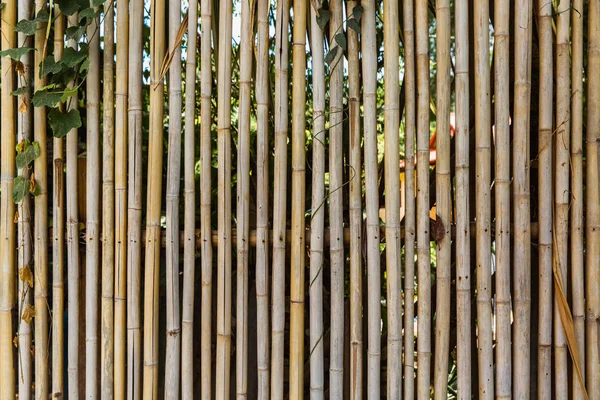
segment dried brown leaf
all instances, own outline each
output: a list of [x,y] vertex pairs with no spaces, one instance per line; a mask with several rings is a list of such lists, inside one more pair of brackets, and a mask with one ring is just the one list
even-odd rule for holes
[[23,267],[23,268],[19,269],[19,277],[22,282],[26,283],[30,286],[28,287],[33,287],[33,274],[29,265],[28,264]]
[[30,304],[26,304],[21,319],[27,323],[30,323],[35,316],[35,310],[34,306]]

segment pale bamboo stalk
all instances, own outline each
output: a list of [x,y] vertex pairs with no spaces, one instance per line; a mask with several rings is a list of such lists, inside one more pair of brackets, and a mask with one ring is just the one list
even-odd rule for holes
[[184,268],[182,320],[181,377],[181,397],[185,400],[190,400],[194,398],[194,308],[195,270],[195,217],[196,213],[195,166],[196,84],[196,62],[198,19],[198,0],[190,0],[188,11],[188,32],[187,39],[185,100],[184,161],[184,244],[183,262]]
[[292,135],[291,139],[292,149],[292,181],[290,273],[290,350],[289,369],[290,399],[304,399],[304,362],[305,264],[305,155],[306,151],[305,147],[306,139],[305,135],[306,79],[306,53],[307,3],[302,0],[294,0],[293,6],[294,16],[292,39],[293,58],[292,95]]
[[475,118],[476,198],[476,242],[477,336],[479,389],[479,399],[493,399],[494,393],[492,318],[492,308],[491,301],[492,293],[491,270],[491,160],[491,112],[490,79],[489,28],[489,0],[482,0],[475,3],[473,19],[474,26],[475,78]]
[[258,38],[256,50],[256,89],[257,115],[257,233],[256,260],[256,285],[257,307],[257,350],[258,388],[257,399],[262,400],[270,399],[269,349],[269,305],[268,301],[269,279],[268,257],[269,245],[269,160],[270,156],[269,141],[269,47],[269,0],[258,0],[257,11],[257,28]]
[[312,150],[313,154],[312,167],[312,189],[311,206],[312,210],[310,222],[310,276],[309,280],[310,318],[309,326],[310,330],[310,396],[312,400],[324,399],[325,382],[324,373],[324,345],[323,292],[324,242],[325,200],[325,145],[326,141],[325,124],[325,102],[324,35],[317,23],[317,11],[311,7],[311,26],[310,30],[311,38],[310,44],[312,65],[313,110],[313,131]]
[[253,31],[254,1],[242,1],[241,8],[241,24],[239,98],[238,120],[237,195],[237,253],[236,322],[236,399],[246,399],[248,394],[248,262],[250,207],[250,116],[252,81],[253,47]]
[[[580,358],[579,363],[582,375],[585,379],[585,303],[584,266],[584,244],[583,240],[584,228],[583,217],[584,213],[583,172],[582,158],[583,148],[583,53],[583,15],[584,9],[582,0],[573,0],[572,5],[572,41],[571,48],[572,66],[571,77],[572,82],[571,91],[571,119],[572,131],[571,156],[572,182],[571,191],[572,195],[571,204],[571,223],[570,236],[572,300],[572,309],[575,328],[575,332]],[[573,370],[573,400],[580,400],[584,398],[583,390],[577,378],[576,370]]]
[[405,183],[406,187],[405,224],[405,245],[404,317],[404,399],[412,400],[415,394],[414,379],[415,362],[414,357],[415,338],[414,325],[414,298],[415,276],[414,272],[415,260],[415,184],[414,180],[416,115],[415,58],[414,9],[414,0],[403,0],[403,34],[404,56],[404,82],[406,86],[405,95]]
[[[16,292],[16,269],[17,265],[16,252],[16,230],[13,222],[16,211],[16,206],[12,199],[13,181],[16,175],[15,150],[17,133],[15,129],[16,116],[15,98],[10,94],[14,90],[15,76],[11,58],[4,56],[1,62],[2,71],[1,102],[2,107],[1,124],[2,132],[0,146],[0,190],[2,194],[0,198],[0,206],[2,213],[0,220],[0,279],[1,283],[0,300],[0,346],[2,357],[0,361],[0,399],[14,399],[16,394],[15,380],[15,370],[13,352],[13,331],[12,310],[17,305]],[[2,34],[0,39],[2,51],[16,47],[16,33],[15,28],[17,12],[17,1],[13,0],[6,3],[6,7],[2,12]]]
[[[117,1],[117,15],[118,19],[117,30],[118,45],[117,47],[115,99],[116,105],[114,127],[114,141],[115,145],[114,156],[114,203],[115,211],[114,224],[115,228],[114,236],[111,240],[115,248],[113,253],[114,261],[114,367],[114,398],[121,400],[125,398],[127,372],[126,367],[127,306],[128,292],[127,262],[128,196],[127,190],[128,114],[128,80],[132,78],[128,76],[129,56],[129,4],[126,0]],[[139,81],[139,74],[134,78]],[[130,379],[129,386],[134,382]],[[134,234],[132,238],[136,240]]]
[[[359,48],[358,33],[352,29],[347,29],[348,39],[348,71],[349,113],[349,175],[350,179],[349,196],[350,240],[350,339],[351,343],[350,356],[350,399],[355,400],[361,399],[363,392],[363,351],[362,312],[362,191],[361,140],[361,134],[360,127],[361,123],[360,108]],[[353,15],[355,7],[359,4],[356,0],[351,0],[346,3],[347,7],[346,15]]]
[[380,398],[380,394],[381,322],[381,313],[380,294],[381,290],[379,240],[380,233],[378,211],[379,206],[378,197],[377,144],[377,100],[376,96],[377,84],[377,59],[375,13],[375,3],[370,0],[362,0],[361,4],[364,10],[361,20],[361,43],[363,67],[363,103],[364,125],[364,147],[366,195],[366,213],[367,257],[368,313],[367,388],[368,398]]
[[282,400],[284,395],[284,342],[285,320],[285,285],[286,263],[287,169],[288,109],[288,74],[289,56],[288,29],[290,9],[289,0],[281,0],[277,2],[276,19],[275,70],[274,148],[275,146],[274,164],[273,249],[272,339],[271,356],[271,397],[276,400]]
[[[52,294],[53,311],[52,332],[52,394],[64,393],[64,321],[65,249],[65,155],[63,138],[53,138],[53,145],[53,259],[53,271]],[[58,15],[54,22],[54,55],[55,61],[59,61],[62,57],[64,49],[65,18],[56,4],[55,11]]]
[[[570,87],[570,17],[569,10],[571,6],[568,2],[557,3],[556,42],[556,95],[555,172],[554,219],[553,229],[556,240],[553,257],[553,265],[558,266],[562,278],[564,295],[567,295],[568,288],[567,271],[569,241],[569,210],[571,195],[569,190],[570,160],[570,102],[571,98]],[[554,348],[555,366],[554,375],[555,389],[554,394],[556,399],[567,399],[569,395],[568,376],[568,352],[565,335],[558,307],[558,293],[554,295]]]
[[[80,387],[79,374],[79,328],[80,324],[79,295],[80,275],[79,240],[78,187],[78,129],[73,129],[67,134],[66,145],[66,153],[67,157],[66,168],[66,179],[67,221],[66,225],[67,231],[67,260],[68,270],[67,274],[68,288],[67,298],[69,303],[67,307],[68,313],[67,329],[68,345],[68,359],[67,363],[68,373],[68,398],[78,400]],[[78,17],[76,13],[68,17],[68,26],[74,26],[78,24]],[[71,98],[67,104],[67,110],[74,110],[77,106],[76,98]],[[74,49],[79,45],[73,40],[68,40],[67,46]],[[73,82],[69,82],[68,88],[73,88]]]
[[[600,114],[597,110],[600,106],[600,84],[597,79],[588,79],[587,105],[586,156],[586,295],[586,378],[587,392],[592,400],[600,399],[600,327],[598,323],[600,316],[600,294],[597,290],[600,284],[600,272],[597,267],[600,256],[600,204],[598,200],[600,196],[600,180],[598,145],[600,138]],[[600,72],[600,54],[598,44],[600,37],[600,1],[594,0],[589,2],[588,65],[588,77],[596,77]]]
[[[329,207],[331,289],[330,293],[331,309],[329,391],[332,398],[343,398],[344,374],[344,286],[345,282],[344,267],[345,262],[343,236],[343,191],[344,187],[343,164],[343,82],[344,77],[343,60],[343,52],[340,48],[331,64],[329,88],[330,101],[329,114]],[[343,16],[343,4],[341,0],[333,0],[328,4],[331,13],[329,42],[332,46],[340,46],[336,38],[336,32],[340,32],[344,21]],[[396,167],[400,166],[396,161]]]
[[[538,136],[539,150],[538,154],[539,210],[539,279],[538,366],[538,389],[541,398],[550,398],[552,393],[552,341],[553,337],[552,324],[553,319],[552,310],[552,290],[553,286],[552,263],[553,252],[552,213],[553,200],[552,177],[553,162],[552,158],[552,147],[553,98],[547,94],[553,92],[552,82],[553,78],[552,63],[552,22],[551,17],[552,5],[542,0],[538,0],[538,24],[540,43],[539,127]],[[558,310],[555,306],[554,318],[558,317]]]
[[418,304],[417,351],[418,370],[417,375],[417,396],[420,400],[429,396],[431,379],[430,375],[431,355],[431,289],[430,266],[429,217],[429,140],[430,133],[429,110],[429,65],[428,22],[428,0],[417,0],[415,9],[416,17],[416,57],[417,79],[417,174],[417,242],[418,280],[419,300]]
[[[98,314],[100,247],[100,172],[101,168],[100,155],[100,72],[99,19],[97,15],[88,26],[87,30],[89,58],[89,68],[86,80],[86,160],[87,164],[86,181],[86,280],[86,311],[85,315],[86,321],[86,371],[86,398],[92,400],[98,398],[98,389],[100,378],[98,374],[99,356],[98,342],[99,320]],[[95,8],[90,0],[90,5],[95,11]]]
[[512,380],[511,375],[511,316],[510,265],[511,256],[510,237],[510,184],[511,180],[510,171],[509,85],[509,39],[510,5],[507,0],[494,0],[494,88],[495,122],[494,132],[495,146],[495,177],[494,181],[495,193],[495,239],[496,295],[495,299],[496,355],[496,398],[501,399],[511,399]]
[[166,0],[152,0],[151,5],[150,16],[151,20],[150,35],[150,118],[148,152],[147,194],[145,267],[144,302],[144,334],[143,340],[144,356],[143,379],[143,400],[158,399],[158,348],[160,259],[160,233],[163,149],[164,82],[160,72],[165,53],[165,24]]
[[212,159],[211,128],[212,120],[211,116],[212,76],[211,40],[212,24],[212,0],[201,0],[201,112],[200,155],[201,170],[200,177],[201,181],[200,200],[201,219],[200,223],[201,233],[202,292],[201,327],[201,362],[202,376],[201,380],[202,400],[212,399],[212,343],[211,339],[212,325],[212,263],[213,257],[211,223],[211,165]]
[[513,133],[513,170],[514,236],[513,252],[514,256],[514,296],[513,327],[514,331],[513,346],[514,361],[513,376],[513,396],[518,399],[530,397],[530,356],[531,288],[531,237],[530,214],[529,124],[530,119],[531,74],[532,12],[532,0],[515,3],[514,31],[515,35],[515,58],[514,114],[512,119]]
[[400,195],[399,160],[399,127],[400,121],[399,100],[399,48],[398,1],[385,0],[383,4],[383,13],[384,47],[385,52],[384,63],[384,80],[385,88],[384,92],[385,118],[384,132],[385,138],[384,157],[385,161],[384,170],[385,177],[386,261],[388,328],[387,355],[387,398],[392,399],[401,399],[402,373],[402,361],[401,274],[400,270],[401,258]]
[[[115,269],[115,250],[122,248],[121,242],[115,242],[115,138],[114,61],[114,2],[106,2],[104,7],[103,98],[103,142],[102,165],[102,237],[101,308],[100,381],[100,395],[102,399],[115,399],[114,382],[115,378],[114,367],[114,331],[116,327],[114,323]],[[123,16],[119,12],[119,17]]]
[[218,191],[218,236],[217,315],[216,377],[215,394],[217,400],[230,399],[231,318],[232,309],[231,300],[232,267],[231,258],[231,125],[231,58],[232,48],[231,44],[232,30],[232,0],[225,0],[220,3],[219,12],[219,31],[218,68]]
[[173,55],[169,69],[168,90],[169,115],[166,196],[166,234],[167,238],[166,255],[166,341],[165,376],[165,399],[178,399],[180,394],[181,340],[181,313],[180,309],[179,258],[180,253],[179,244],[179,219],[181,154],[182,108],[181,49],[177,42],[178,33],[181,22],[181,0],[169,0],[168,5],[169,10],[168,15],[169,20],[168,27],[169,53]]
[[143,0],[132,0],[130,10],[131,23],[129,27],[128,82],[128,173],[122,177],[127,180],[127,242],[122,245],[126,247],[127,256],[127,386],[121,384],[122,380],[117,379],[115,383],[115,398],[123,398],[126,390],[128,400],[138,400],[142,393],[141,381],[142,367],[141,300],[141,272],[142,220],[142,108],[143,102],[141,77],[143,69],[142,59],[143,51],[143,31],[139,28],[143,23],[144,13]]
[[[32,303],[32,287],[22,279],[18,279],[18,301],[19,311],[18,346],[18,366],[17,373],[19,397],[27,399],[32,398],[33,366],[33,359],[30,350],[33,337],[32,324],[25,322],[22,318],[26,306]],[[33,132],[33,112],[31,104],[31,81],[33,68],[31,52],[20,58],[23,65],[23,73],[17,77],[17,88],[28,88],[27,93],[19,96],[19,105],[26,104],[26,110],[19,110],[17,117],[17,141],[31,140]],[[31,199],[27,195],[18,206],[17,244],[18,254],[18,269],[31,268],[32,260],[32,244]],[[18,20],[30,18],[33,4],[27,1],[21,1],[18,5]],[[17,34],[17,43],[26,47],[32,47],[32,38],[21,33]],[[31,178],[29,168],[25,167],[19,171],[19,175],[25,179]]]
[[[434,364],[434,394],[436,399],[447,399],[448,375],[448,368],[450,352],[450,334],[451,302],[450,298],[451,272],[451,234],[450,230],[452,218],[452,200],[450,168],[450,109],[451,105],[450,68],[451,61],[450,50],[451,25],[449,0],[437,0],[436,5],[436,90],[436,104],[437,108],[436,119],[436,126],[437,130],[436,139],[436,225],[444,228],[436,233],[443,236],[436,241],[436,289],[435,359]],[[489,50],[482,53],[488,56],[487,87],[489,92]],[[489,120],[489,97],[485,100],[488,108],[488,119],[486,127],[491,136]],[[487,19],[480,23],[487,29]],[[474,25],[478,27],[478,20]]]

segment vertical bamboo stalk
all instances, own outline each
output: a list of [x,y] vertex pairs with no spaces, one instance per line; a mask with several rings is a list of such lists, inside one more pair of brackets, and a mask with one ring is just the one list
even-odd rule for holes
[[[88,26],[87,31],[90,64],[86,81],[86,126],[87,130],[86,139],[86,158],[87,166],[86,191],[86,282],[86,357],[86,399],[96,399],[99,385],[98,367],[99,363],[98,334],[98,301],[100,249],[100,172],[101,168],[100,157],[100,72],[99,19],[97,15]],[[91,1],[91,6],[96,10]]]
[[195,169],[196,78],[196,62],[198,19],[198,0],[190,0],[188,11],[188,34],[187,39],[185,99],[184,166],[184,248],[183,260],[184,267],[182,325],[181,372],[182,391],[181,396],[183,400],[190,400],[194,398],[194,312],[195,264],[195,218],[196,212]]
[[417,360],[418,364],[417,379],[417,398],[427,398],[430,392],[431,336],[431,303],[430,252],[429,229],[429,139],[430,133],[429,110],[429,65],[428,22],[428,0],[416,0],[416,55],[417,77],[417,214],[417,249],[419,298],[418,307],[418,325]]
[[[118,17],[117,32],[118,39],[116,69],[116,119],[114,127],[115,159],[114,181],[115,221],[115,233],[111,241],[114,247],[114,355],[114,373],[115,397],[121,400],[125,398],[125,393],[127,373],[126,367],[127,305],[128,294],[127,261],[127,236],[128,222],[127,197],[128,107],[128,82],[130,78],[128,74],[129,32],[129,1],[122,0],[117,2],[117,13]],[[138,243],[134,233],[132,237]],[[139,74],[134,78],[139,81]],[[134,118],[136,111],[132,111]],[[134,382],[130,380],[130,385]]]
[[[66,169],[66,177],[67,223],[67,258],[68,270],[67,274],[68,288],[67,298],[68,302],[67,308],[68,312],[67,330],[68,344],[68,395],[70,399],[78,399],[80,386],[79,377],[79,329],[80,323],[79,296],[80,274],[79,245],[78,184],[78,129],[73,129],[67,134],[66,147],[67,158]],[[68,18],[68,26],[74,26],[78,24],[77,12]],[[70,111],[77,108],[76,97],[69,99],[67,107]],[[68,40],[67,46],[77,50],[77,43],[73,40]],[[68,88],[73,88],[73,82],[70,82]]]
[[[437,60],[436,87],[437,91],[436,98],[437,111],[436,116],[436,206],[436,225],[443,227],[442,237],[437,240],[436,289],[436,319],[434,381],[434,392],[436,399],[447,399],[448,375],[448,367],[450,352],[450,326],[451,310],[450,306],[451,262],[451,236],[450,229],[452,217],[451,210],[452,205],[451,194],[450,157],[450,108],[451,104],[450,83],[450,41],[451,31],[450,4],[449,0],[439,0],[436,4],[436,56]],[[488,120],[487,130],[491,129]],[[484,25],[487,30],[487,18]],[[489,97],[486,103],[489,109]],[[484,51],[484,55],[490,53]]]
[[[600,293],[598,289],[600,282],[600,272],[597,267],[600,256],[600,204],[598,200],[600,196],[600,179],[598,145],[600,141],[600,114],[597,110],[600,106],[600,82],[596,79],[588,79],[587,106],[586,165],[586,296],[587,303],[586,308],[586,354],[587,390],[592,400],[600,399],[600,325],[598,321],[600,317]],[[589,2],[588,65],[588,77],[594,77],[600,74],[600,1],[594,0]]]
[[169,0],[168,27],[169,53],[173,55],[169,69],[168,85],[169,115],[166,196],[166,338],[165,381],[165,399],[179,399],[181,356],[181,331],[179,273],[180,268],[179,263],[180,254],[179,243],[179,210],[180,190],[182,110],[181,57],[181,49],[177,42],[178,33],[181,22],[181,0]]
[[311,231],[310,246],[310,277],[309,281],[310,317],[310,395],[312,400],[323,399],[325,389],[324,366],[324,356],[323,297],[324,240],[325,200],[325,145],[326,141],[325,124],[325,100],[324,37],[323,32],[317,23],[317,10],[311,7],[311,26],[310,30],[311,38],[310,44],[312,65],[313,111],[313,131],[312,150],[313,154],[312,167],[312,189],[311,206],[312,210],[310,224]]
[[144,400],[158,399],[158,350],[160,255],[160,228],[161,206],[163,149],[164,82],[160,72],[165,53],[165,0],[153,0],[151,4],[150,17],[151,21],[150,34],[150,117],[148,153],[146,231],[144,310],[144,339],[143,396]]
[[[584,246],[583,237],[584,225],[583,220],[584,210],[583,201],[584,197],[583,188],[583,167],[582,163],[583,143],[583,47],[583,15],[584,9],[582,0],[573,0],[572,5],[572,43],[571,48],[572,66],[571,77],[572,81],[571,92],[571,115],[572,135],[571,154],[572,186],[570,244],[571,260],[572,306],[576,337],[580,358],[579,363],[583,377],[585,377],[585,304],[584,265]],[[573,400],[580,400],[584,398],[583,389],[578,382],[575,369],[573,375]]]
[[[33,337],[32,324],[25,321],[22,317],[26,306],[31,305],[32,295],[32,289],[30,283],[18,278],[18,290],[19,321],[18,336],[19,340],[18,347],[18,367],[17,372],[19,398],[32,398],[33,366],[33,359],[30,350]],[[19,59],[23,65],[23,70],[17,78],[17,88],[26,88],[27,92],[19,97],[20,107],[24,104],[27,108],[19,110],[17,117],[17,141],[32,140],[33,127],[31,99],[31,83],[33,67],[32,56],[29,52]],[[27,195],[18,206],[18,231],[17,235],[18,263],[19,271],[26,269],[31,270],[32,258],[32,243],[31,200]],[[18,20],[30,18],[33,4],[27,1],[18,3]],[[18,33],[16,42],[26,47],[32,47],[32,38],[22,33]],[[25,179],[31,178],[29,168],[25,167],[19,171],[19,175]]]
[[[562,278],[564,295],[567,295],[568,286],[567,281],[569,218],[569,209],[571,194],[569,186],[570,164],[570,102],[571,98],[570,87],[570,17],[569,10],[571,6],[568,2],[560,2],[557,7],[556,40],[556,116],[555,153],[556,157],[555,170],[554,223],[553,228],[556,240],[553,257],[553,265],[558,266]],[[569,398],[568,385],[564,383],[568,381],[568,352],[565,335],[558,308],[558,297],[555,293],[554,310],[554,321],[555,371],[554,375],[555,385],[555,398],[560,399]],[[549,88],[552,90],[552,81]],[[579,385],[575,381],[573,385]]]
[[[16,211],[16,206],[12,199],[13,181],[17,173],[15,160],[16,130],[16,116],[15,98],[10,94],[14,89],[15,77],[11,58],[3,57],[1,63],[2,74],[1,97],[2,110],[1,123],[2,130],[0,150],[0,190],[2,194],[0,198],[0,206],[2,213],[0,220],[0,279],[1,283],[0,300],[0,346],[2,357],[0,364],[0,398],[13,399],[16,394],[15,381],[15,372],[13,352],[13,330],[12,311],[16,304],[15,280],[16,256],[16,230],[13,222]],[[2,51],[16,47],[16,33],[15,29],[17,10],[17,1],[13,0],[6,3],[6,9],[2,11],[2,34],[0,39]]]
[[272,333],[271,390],[272,399],[282,400],[284,387],[284,341],[285,319],[285,288],[286,248],[287,154],[288,124],[288,71],[289,59],[288,28],[290,8],[289,0],[279,0],[277,4],[276,15],[275,76],[275,104],[274,133],[275,149],[274,164],[273,259]]
[[530,389],[530,354],[531,286],[531,238],[530,215],[529,124],[530,118],[531,74],[532,13],[532,0],[527,0],[522,2],[515,3],[515,17],[514,21],[515,41],[515,76],[514,99],[513,132],[513,191],[514,213],[514,310],[513,314],[514,318],[513,327],[514,331],[513,346],[514,361],[513,378],[513,397],[520,399],[529,397]]
[[381,289],[380,278],[379,228],[378,207],[378,197],[372,194],[378,193],[377,170],[377,135],[376,120],[377,100],[376,96],[377,84],[377,59],[375,13],[375,5],[373,1],[363,0],[361,4],[364,10],[361,20],[361,41],[363,60],[363,93],[365,172],[366,192],[371,194],[366,197],[367,272],[368,286],[368,353],[367,368],[368,372],[367,385],[368,398],[380,398],[380,375],[381,341],[380,333],[381,316],[380,293]]
[[250,190],[249,192],[250,169],[250,118],[253,53],[253,45],[252,41],[253,29],[254,1],[247,0],[242,2],[241,9],[240,73],[239,86],[238,139],[238,152],[237,163],[238,167],[237,182],[237,261],[236,328],[236,398],[243,399],[247,397],[248,387],[248,263]]
[[[143,30],[138,28],[143,24],[144,13],[143,0],[132,0],[130,4],[131,23],[129,28],[128,81],[128,142],[127,175],[123,172],[123,179],[127,179],[127,242],[123,244],[127,254],[127,387],[121,379],[115,380],[115,398],[123,398],[127,389],[127,400],[138,400],[142,394],[141,379],[142,367],[141,304],[141,271],[142,175],[142,104],[143,104],[141,75],[143,70],[142,58],[143,52]],[[121,59],[125,62],[125,54]]]
[[491,213],[490,209],[491,195],[491,113],[490,80],[489,27],[489,1],[483,0],[475,2],[474,11],[475,93],[476,175],[476,225],[477,327],[477,332],[479,375],[479,399],[492,399],[494,395],[493,349],[491,303],[492,292],[491,271]]
[[211,38],[212,28],[212,0],[201,0],[201,112],[200,155],[201,171],[200,175],[201,183],[200,197],[201,225],[202,298],[201,323],[201,359],[202,377],[201,387],[203,400],[208,400],[212,398],[212,344],[211,340],[212,324],[212,258],[211,213],[211,166],[212,160],[211,137],[211,128],[212,120],[211,116],[212,76]]
[[416,92],[415,79],[415,44],[414,21],[414,0],[403,0],[403,24],[405,83],[406,87],[405,94],[405,179],[406,183],[405,230],[405,247],[404,296],[405,306],[404,313],[405,317],[404,326],[404,399],[410,400],[414,398],[414,312],[414,293],[415,277],[414,273],[415,227],[415,185],[414,181],[416,114],[415,96]]
[[269,142],[269,21],[269,0],[258,0],[257,13],[257,28],[258,38],[256,50],[257,67],[256,74],[257,130],[257,232],[256,265],[257,326],[257,338],[258,400],[266,400],[270,398],[269,389],[270,382],[269,367],[269,307],[268,300],[269,278],[268,260],[269,238],[269,159],[270,155]]
[[399,100],[399,47],[398,2],[386,0],[383,4],[384,52],[384,73],[385,93],[384,97],[385,111],[385,120],[384,133],[385,137],[384,158],[385,189],[386,249],[388,324],[387,361],[387,397],[391,399],[397,399],[401,398],[402,368],[401,364],[402,356],[401,282],[400,264],[401,260],[400,195],[399,158],[399,125],[400,121]]
[[[350,180],[349,195],[350,241],[350,339],[351,343],[350,358],[350,399],[355,400],[362,398],[363,388],[363,362],[362,301],[362,181],[361,151],[360,108],[359,48],[358,33],[352,29],[348,29],[348,80],[349,102],[349,170],[348,175]],[[353,15],[355,8],[360,4],[355,0],[351,0],[346,3],[347,7],[346,15]]]
[[293,46],[292,107],[292,189],[291,230],[290,297],[290,370],[289,374],[290,390],[290,399],[304,399],[304,333],[305,271],[305,154],[305,117],[306,95],[305,91],[306,79],[306,52],[307,2],[300,0],[294,0]]
[[495,189],[495,239],[496,295],[495,299],[496,315],[496,397],[500,399],[511,398],[512,381],[511,376],[511,314],[510,269],[511,250],[510,243],[510,181],[510,141],[509,118],[509,44],[510,3],[506,0],[494,0],[494,61],[495,146],[495,177],[494,181]]
[[[114,384],[115,377],[114,368],[114,345],[115,329],[123,329],[115,325],[114,311],[115,285],[115,250],[122,247],[115,240],[115,139],[114,62],[114,2],[106,2],[104,7],[103,98],[103,143],[102,166],[102,266],[101,313],[101,357],[100,361],[101,387],[101,399],[111,399],[115,397]],[[118,16],[122,18],[121,12]]]
[[[331,64],[329,88],[330,100],[329,121],[329,202],[330,250],[331,285],[331,320],[330,343],[330,397],[339,398],[343,397],[344,368],[344,266],[345,262],[343,236],[343,188],[344,184],[343,169],[343,81],[344,77],[343,62],[343,53],[340,49]],[[329,5],[331,14],[330,25],[330,46],[340,46],[335,32],[343,31],[343,5],[341,0],[332,0]]]
[[231,67],[232,7],[232,0],[226,0],[220,3],[219,14],[219,37],[221,41],[218,52],[218,188],[218,240],[217,315],[216,384],[215,388],[217,400],[230,399],[231,314],[232,310],[231,301],[231,207],[231,86]]

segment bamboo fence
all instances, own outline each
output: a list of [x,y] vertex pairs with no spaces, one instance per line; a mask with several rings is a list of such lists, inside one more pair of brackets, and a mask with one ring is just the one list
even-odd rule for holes
[[162,0],[50,1],[8,0],[1,4],[0,269],[0,399],[180,399],[341,399],[600,398],[600,157],[600,48],[600,0],[583,1],[343,0]]

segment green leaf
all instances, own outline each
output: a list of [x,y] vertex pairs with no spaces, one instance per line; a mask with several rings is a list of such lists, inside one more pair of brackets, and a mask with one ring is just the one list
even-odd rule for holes
[[345,53],[347,50],[347,44],[345,34],[342,32],[339,33],[335,35],[335,40],[338,44],[343,50]]
[[9,49],[1,51],[0,52],[0,57],[7,57],[7,56],[16,61],[18,61],[26,54],[30,51],[34,49],[33,48],[25,47],[20,47],[22,48]]
[[66,88],[63,93],[60,101],[64,103],[71,97],[76,96],[77,96],[78,90],[78,88],[76,87],[74,88]]
[[318,26],[323,31],[325,27],[330,18],[331,14],[329,10],[321,8],[319,11],[319,15],[316,17]]
[[353,12],[352,14],[357,21],[360,21],[361,18],[364,10],[362,6],[359,5],[354,7]]
[[80,68],[80,72],[87,71],[89,69],[89,65],[90,63],[89,58],[86,58],[82,63]]
[[56,107],[49,112],[48,117],[50,125],[53,131],[54,137],[61,138],[67,135],[72,129],[76,129],[82,126],[82,124],[79,111],[77,109],[73,109],[65,113],[60,112]]
[[42,106],[55,107],[59,103],[63,94],[63,91],[50,91],[45,89],[43,90],[39,90],[34,93],[32,100],[33,105],[37,107],[44,107]]
[[22,86],[12,92],[11,91],[11,95],[16,96],[28,94],[30,93],[30,89],[32,89],[28,86]]
[[35,20],[28,20],[22,19],[24,20],[19,21],[15,27],[15,30],[24,34],[28,36],[34,35],[36,30],[37,25],[37,21]]
[[14,179],[13,183],[12,198],[15,203],[19,204],[29,192],[30,186],[30,181],[22,176],[18,176]]
[[60,60],[59,63],[55,62],[54,56],[49,56],[44,59],[41,64],[40,69],[40,77],[42,78],[47,75],[51,73],[54,74],[61,72],[61,70],[65,67],[61,64]]
[[35,186],[32,191],[30,187],[30,193],[35,197],[36,197],[41,194],[41,186],[36,182]]
[[27,139],[22,139],[16,146],[16,151],[18,154],[22,153],[25,149],[26,148],[31,145],[31,142]]
[[29,144],[25,143],[23,147],[23,151],[16,156],[16,166],[19,170],[25,167],[35,160],[40,154],[40,148],[39,143],[33,142]]
[[65,49],[62,59],[58,62],[70,68],[74,67],[86,59],[88,54],[87,47],[83,47],[78,51],[70,47]]
[[60,7],[61,11],[65,14],[69,16],[73,15],[77,11],[82,8],[89,7],[89,3],[84,0],[55,0]]
[[347,21],[347,26],[348,28],[353,30],[359,34],[360,34],[361,30],[359,22],[354,18],[352,18]]
[[68,85],[71,81],[72,82],[76,75],[76,71],[72,68],[68,68],[64,70],[52,75],[50,79],[50,82],[55,84],[56,85],[60,85],[64,87]]
[[81,10],[78,15],[78,20],[80,24],[84,19],[87,19],[87,23],[90,23],[93,18],[97,15],[95,10],[91,7],[87,7],[87,8]]
[[329,52],[327,54],[325,58],[325,62],[330,65],[331,65],[331,63],[335,58],[339,50],[339,46],[334,46],[336,47],[331,48]]
[[86,27],[84,26],[72,26],[68,28],[65,30],[66,40],[73,40],[77,42],[78,42],[85,33],[86,31]]
[[6,7],[6,3],[0,3],[0,11]]

